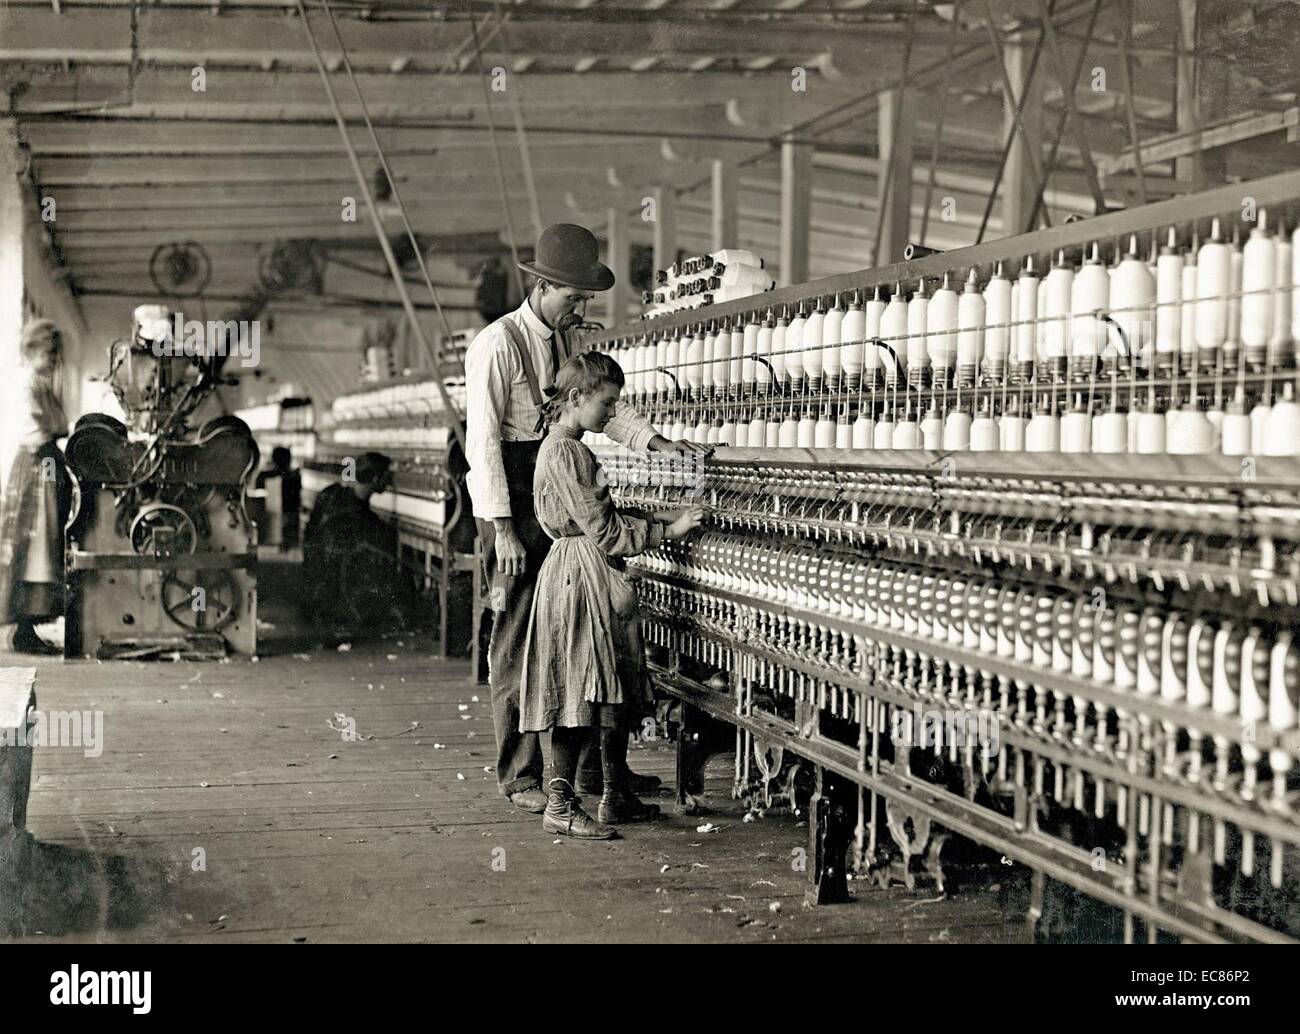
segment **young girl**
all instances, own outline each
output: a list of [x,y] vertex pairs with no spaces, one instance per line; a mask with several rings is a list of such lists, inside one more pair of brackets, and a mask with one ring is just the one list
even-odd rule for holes
[[63,457],[55,442],[68,433],[67,419],[54,384],[54,372],[61,358],[61,337],[55,325],[46,319],[28,323],[22,332],[18,419],[19,445],[0,507],[0,625],[14,623],[13,649],[20,652],[58,653],[39,638],[34,625],[63,613],[63,530],[70,511],[71,489]]
[[[601,432],[613,416],[625,377],[613,358],[597,352],[571,357],[559,370],[552,393],[549,431],[539,451],[534,479],[536,518],[554,543],[540,571],[525,645],[520,696],[520,732],[553,731],[548,803],[542,820],[545,831],[587,839],[610,839],[616,832],[605,822],[652,817],[658,810],[642,805],[626,788],[627,729],[624,708],[640,703],[641,688],[625,669],[621,678],[617,647],[628,640],[614,597],[623,595],[606,558],[634,555],[657,547],[663,539],[683,538],[705,518],[703,508],[688,509],[670,524],[618,511],[612,501],[595,455],[580,441],[585,431]],[[573,786],[579,755],[595,729],[599,729],[604,786],[597,822],[580,807]],[[625,598],[617,606],[625,616],[628,608]]]

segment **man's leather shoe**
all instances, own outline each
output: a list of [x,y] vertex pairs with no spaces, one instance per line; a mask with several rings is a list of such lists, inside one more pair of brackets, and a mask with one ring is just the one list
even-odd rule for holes
[[[629,792],[637,795],[654,793],[658,791],[662,784],[660,777],[649,775],[641,775],[629,770],[627,776],[627,787]],[[599,796],[603,795],[603,779],[599,779],[590,784],[585,782],[579,783],[576,789],[577,793],[581,795]]]
[[509,794],[509,800],[518,808],[534,814],[540,814],[546,810],[548,798],[539,788],[529,788]]
[[653,820],[661,813],[658,805],[644,803],[634,794],[618,791],[604,793],[598,808],[598,818],[601,823],[622,823]]
[[579,839],[608,840],[618,835],[616,830],[593,819],[582,809],[575,796],[572,788],[566,781],[557,779],[551,781],[549,799],[543,815],[543,828],[545,832],[569,836]]

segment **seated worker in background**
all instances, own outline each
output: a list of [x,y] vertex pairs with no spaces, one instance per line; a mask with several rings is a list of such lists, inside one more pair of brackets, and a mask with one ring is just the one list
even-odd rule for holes
[[257,475],[255,488],[265,489],[267,481],[279,479],[280,504],[279,508],[280,526],[280,549],[285,552],[297,546],[299,541],[301,500],[301,473],[292,467],[292,456],[288,447],[278,446],[273,449],[271,466]]
[[304,610],[310,623],[341,633],[362,629],[380,631],[408,626],[420,608],[412,577],[399,565],[397,532],[371,510],[370,497],[387,490],[391,484],[390,459],[381,453],[367,452],[345,467],[341,481],[322,490],[315,501],[303,537]]

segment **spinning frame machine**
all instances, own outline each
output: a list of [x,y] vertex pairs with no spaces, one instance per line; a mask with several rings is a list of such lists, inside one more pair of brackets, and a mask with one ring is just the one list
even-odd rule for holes
[[[1263,209],[1292,228],[1300,215],[1300,174],[1292,173],[587,336],[586,346],[614,352],[630,376],[625,394],[666,433],[719,443],[713,457],[694,468],[597,444],[619,500],[655,510],[701,502],[711,509],[703,534],[633,559],[657,684],[682,702],[678,744],[679,802],[694,805],[709,755],[735,750],[735,793],[761,806],[782,791],[810,809],[809,873],[817,901],[845,900],[848,873],[913,884],[922,873],[943,887],[943,845],[954,832],[1032,869],[1030,925],[1041,919],[1048,876],[1121,911],[1124,938],[1287,941],[1300,937],[1300,839],[1296,763],[1300,753],[1300,445],[1293,394],[1300,337],[1291,260],[1276,237],[1266,283],[1239,246],[1200,252],[1241,214]],[[930,313],[888,324],[883,297],[922,281],[969,286],[954,306],[921,288]],[[1091,288],[1039,305],[1039,269],[1065,269]],[[836,329],[774,336],[783,306],[791,316],[840,312]],[[1159,260],[1184,246],[1215,275],[1173,275]],[[1135,282],[1116,277],[1136,241],[1145,271]],[[852,326],[853,296],[881,301]],[[1171,338],[1166,320],[1175,312],[1186,322]],[[1018,265],[1015,306],[1004,287]],[[1093,292],[1103,271],[1110,298]],[[1152,240],[1166,246],[1148,265]]]

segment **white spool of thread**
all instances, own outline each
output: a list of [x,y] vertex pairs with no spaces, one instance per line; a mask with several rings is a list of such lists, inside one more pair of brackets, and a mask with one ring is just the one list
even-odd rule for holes
[[[1046,321],[1047,307],[1046,282],[1044,277],[1040,282],[1036,297],[1036,310],[1034,339],[1035,343],[1035,361],[1037,368],[1046,371],[1052,370],[1047,351],[1047,325]],[[1040,379],[1044,379],[1051,374],[1039,374]]]
[[[1115,320],[1124,331],[1133,356],[1147,356],[1147,364],[1151,361],[1150,349],[1154,335],[1154,314],[1152,310],[1157,298],[1157,286],[1149,268],[1139,255],[1136,235],[1131,235],[1128,253],[1120,261],[1112,281],[1109,302]],[[1117,353],[1121,345],[1117,342],[1110,342],[1107,352]],[[1106,327],[1097,320],[1097,325],[1104,335]]]
[[766,442],[766,431],[767,423],[759,410],[755,409],[748,424],[747,445],[752,448],[762,448]]
[[994,452],[999,450],[1001,444],[1000,439],[1000,431],[997,421],[993,419],[986,405],[971,423],[970,432],[970,451],[985,452]]
[[703,341],[703,345],[699,358],[701,363],[700,369],[700,390],[706,394],[711,392],[715,383],[715,366],[717,358],[717,342],[719,337],[723,338],[724,348],[729,344],[729,336],[725,330],[720,334],[714,324],[710,323],[706,329]]
[[834,439],[834,447],[839,450],[847,450],[853,448],[853,436],[854,426],[845,421],[840,421],[835,424]]
[[941,449],[944,425],[943,421],[936,409],[931,408],[925,415],[920,424],[921,442],[921,447],[928,450],[936,450]]
[[1025,433],[1025,452],[1060,452],[1060,422],[1049,407],[1047,400],[1044,400],[1041,408],[1037,408],[1028,423]]
[[705,340],[701,328],[697,327],[688,342],[684,360],[685,366],[683,371],[687,385],[691,390],[693,394],[699,394],[704,382],[704,367],[701,363],[705,353]]
[[[849,392],[857,391],[860,384],[864,361],[864,340],[866,336],[866,316],[856,291],[849,307],[844,315],[841,330],[840,362],[843,380],[846,388]],[[880,329],[877,316],[876,333]]]
[[660,393],[670,395],[675,387],[674,382],[667,374],[671,373],[679,383],[682,379],[682,374],[679,368],[682,358],[682,353],[690,341],[682,334],[671,336],[666,343],[661,368],[667,373],[659,373],[658,380]]
[[963,385],[973,385],[976,380],[984,349],[984,329],[986,314],[986,301],[978,287],[977,270],[972,266],[958,303],[957,365],[960,380]]
[[1066,263],[1064,250],[1058,253],[1057,259],[1044,281],[1042,291],[1044,298],[1044,333],[1045,345],[1043,359],[1053,363],[1068,356],[1071,346],[1071,314],[1073,303],[1073,284],[1075,277],[1073,268]]
[[1290,270],[1293,262],[1291,240],[1285,234],[1284,227],[1280,226],[1275,240],[1276,262],[1273,328],[1269,343],[1268,353],[1272,364],[1277,365],[1282,362],[1283,353],[1292,342],[1290,323],[1292,295]]
[[920,384],[922,372],[929,364],[926,333],[929,301],[926,295],[926,283],[923,277],[907,306],[907,334],[906,353],[907,377],[909,381]]
[[756,364],[752,357],[756,352],[759,346],[760,324],[756,321],[756,317],[752,315],[744,325],[741,348],[742,357],[740,380],[743,389],[746,393],[750,392],[756,383]]
[[944,421],[942,439],[942,449],[950,451],[961,451],[971,448],[972,432],[973,421],[970,415],[961,409],[953,409]]
[[1026,430],[1028,421],[1015,410],[1003,415],[999,422],[1001,452],[1016,452],[1025,451],[1025,444]]
[[791,320],[784,337],[786,352],[784,366],[784,377],[797,390],[802,384],[804,376],[804,364],[802,352],[804,346],[803,332],[808,320],[802,304],[799,305],[795,318]]
[[1167,425],[1167,452],[1172,455],[1204,455],[1212,452],[1214,437],[1214,427],[1206,416],[1196,407],[1189,405],[1171,413],[1171,418]]
[[635,378],[637,395],[643,402],[653,392],[654,382],[653,368],[656,364],[656,346],[643,341],[641,345],[634,350],[635,357],[634,361],[637,371]]
[[888,410],[882,415],[882,419],[875,423],[873,431],[873,448],[879,450],[893,450],[893,439],[895,427],[893,410]]
[[1219,222],[1216,218],[1212,224],[1211,239],[1202,245],[1197,256],[1197,300],[1195,337],[1198,349],[1213,352],[1222,347],[1227,335],[1227,305],[1225,296],[1230,288],[1230,248],[1221,239]]
[[813,448],[816,442],[817,430],[817,422],[813,418],[810,412],[806,411],[797,424],[796,435],[796,442],[799,448]]
[[780,436],[781,422],[773,416],[765,420],[763,444],[764,448],[779,448]]
[[[1229,281],[1227,305],[1227,328],[1225,342],[1225,349],[1235,353],[1235,349],[1239,349],[1241,341],[1242,300],[1241,295],[1244,266],[1244,254],[1238,230],[1234,226],[1234,232],[1229,251]],[[1207,361],[1213,357],[1207,356]]]
[[1166,420],[1163,414],[1152,409],[1139,413],[1137,421],[1134,447],[1131,451],[1141,454],[1158,454],[1166,452]]
[[1251,454],[1257,456],[1264,455],[1266,431],[1272,408],[1262,397],[1249,414],[1251,429]]
[[[766,360],[771,354],[775,329],[775,322],[769,309],[767,317],[757,332],[755,342],[755,354]],[[756,389],[761,392],[766,392],[770,390],[772,385],[772,373],[767,362],[755,362],[753,372]]]
[[713,360],[710,379],[706,383],[707,388],[710,382],[715,394],[725,394],[729,381],[731,345],[731,332],[729,327],[724,323],[715,336],[711,354]]
[[820,354],[822,363],[822,376],[827,384],[836,389],[841,383],[842,371],[842,360],[843,322],[846,314],[840,303],[838,294],[831,309],[826,313],[823,328]]
[[1099,415],[1094,423],[1093,446],[1093,453],[1120,454],[1128,451],[1128,423],[1125,414],[1114,411],[1109,411]]
[[739,394],[743,381],[743,357],[745,353],[745,335],[741,320],[737,319],[732,328],[729,352],[729,362],[727,378],[727,384],[730,392],[733,396]]
[[852,426],[852,448],[857,449],[870,449],[874,447],[875,422],[864,411],[859,413]]
[[828,411],[823,411],[822,415],[815,423],[813,435],[815,448],[834,448],[836,441],[836,424],[831,418]]
[[1300,409],[1295,400],[1295,391],[1288,382],[1282,386],[1282,398],[1273,403],[1273,410],[1269,415],[1269,421],[1264,430],[1264,456],[1269,457],[1293,457],[1300,454]]
[[1036,355],[1036,344],[1038,305],[1038,296],[1040,280],[1033,267],[1033,256],[1028,256],[1016,284],[1016,318],[1019,324],[1016,328],[1016,341],[1015,360],[1023,366],[1034,363]]
[[1173,365],[1181,345],[1183,308],[1182,304],[1184,259],[1177,247],[1177,230],[1171,226],[1167,242],[1163,247],[1157,260],[1156,285],[1156,346],[1158,357],[1157,365],[1168,368]]
[[1012,286],[1000,264],[984,291],[987,330],[984,337],[986,373],[993,382],[1000,382],[1004,375],[1009,355],[1010,334],[1007,325],[1012,320]]
[[1075,404],[1060,420],[1060,452],[1065,453],[1086,453],[1092,451],[1092,418],[1083,408],[1082,399],[1076,397]]
[[[878,348],[868,348],[868,355],[873,352],[879,357],[880,366],[883,370],[885,383],[893,385],[899,378],[905,378],[905,372],[897,368],[895,361],[895,354],[900,362],[906,362],[908,323],[908,306],[903,297],[901,285],[897,285],[895,292],[882,313],[880,338],[893,349],[893,354],[886,350]],[[870,366],[869,360],[866,365]]]
[[787,414],[779,426],[777,447],[782,448],[797,447],[799,438],[799,424],[791,414]]
[[717,437],[718,443],[727,446],[736,446],[736,425],[727,417],[718,430]]
[[784,309],[777,320],[772,334],[770,351],[768,355],[772,371],[772,384],[773,390],[780,391],[786,381],[787,342],[794,340],[789,334],[789,323]]
[[921,438],[920,427],[909,406],[905,411],[904,419],[898,422],[893,431],[892,448],[896,450],[912,450],[921,448]]
[[957,293],[950,286],[949,278],[946,273],[941,284],[930,299],[926,314],[927,354],[937,382],[946,383],[947,373],[956,361],[959,299]]
[[1251,422],[1244,409],[1244,397],[1242,389],[1238,388],[1236,396],[1228,405],[1221,428],[1221,448],[1224,456],[1245,456],[1251,454]]
[[815,392],[820,389],[824,367],[823,341],[825,325],[825,312],[822,301],[818,300],[815,308],[807,318],[803,329],[802,340],[802,360],[801,365],[804,377],[808,380],[810,390]]
[[1196,262],[1197,250],[1191,250],[1184,255],[1184,263],[1182,273],[1182,299],[1180,329],[1180,354],[1183,367],[1188,369],[1195,363],[1197,350],[1196,340],[1197,298],[1199,271]]
[[[873,338],[884,337],[884,314],[887,307],[877,286],[873,298],[867,302],[864,308],[865,328],[864,337],[866,341],[863,353],[863,377],[875,382],[875,378],[882,365],[883,357],[882,350],[870,343]],[[903,324],[905,328],[905,311]]]
[[1261,209],[1256,225],[1252,229],[1243,249],[1240,341],[1244,349],[1247,362],[1256,365],[1263,362],[1272,333],[1275,308],[1273,294],[1278,271],[1275,241],[1268,233],[1266,212]]
[[1300,342],[1300,224],[1298,224],[1291,237],[1291,334],[1293,343]]

